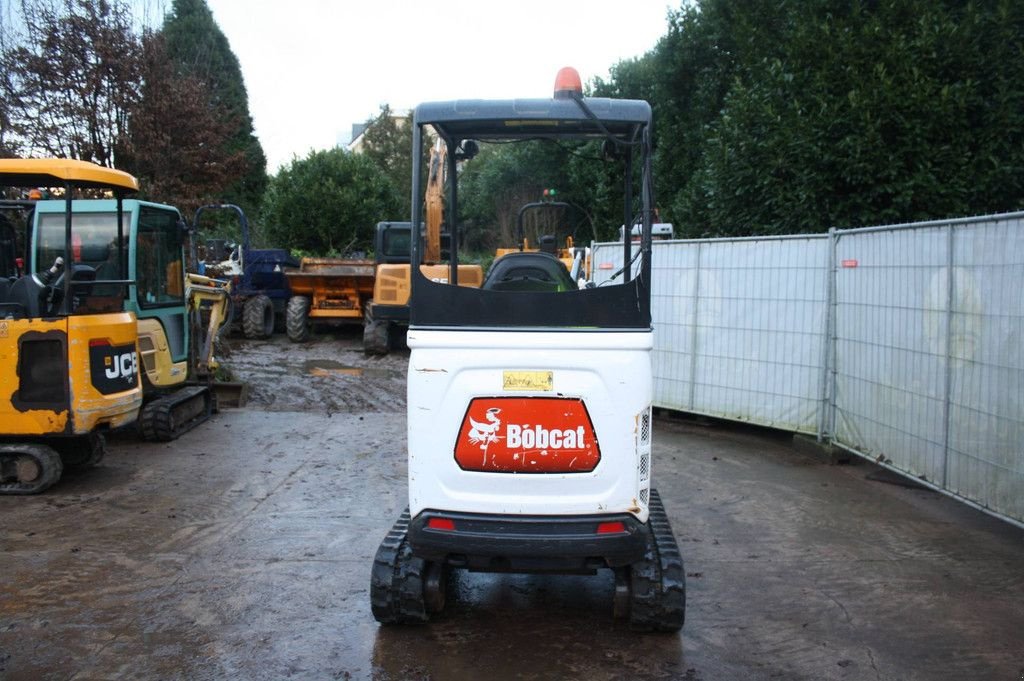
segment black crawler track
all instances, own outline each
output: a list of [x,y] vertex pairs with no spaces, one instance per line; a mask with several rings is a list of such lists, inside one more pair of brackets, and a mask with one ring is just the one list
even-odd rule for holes
[[658,493],[652,489],[649,508],[648,537],[644,559],[631,565],[630,587],[629,620],[631,628],[640,631],[672,632],[680,630],[684,624],[686,599],[685,570],[683,560]]
[[425,561],[413,556],[407,540],[407,532],[410,518],[407,508],[401,515],[380,545],[375,557],[371,575],[371,609],[376,620],[383,624],[404,624],[426,622],[428,618],[427,606],[424,596],[424,581],[427,565]]
[[173,393],[150,402],[144,406],[138,421],[140,432],[145,440],[167,442],[175,439],[185,432],[208,420],[215,408],[212,390],[204,385],[187,386]]
[[[632,629],[649,632],[675,632],[682,628],[685,618],[686,592],[684,564],[664,508],[656,491],[652,489],[644,558],[620,570],[626,588],[616,604],[616,616],[627,616]],[[371,576],[371,609],[377,621],[386,624],[406,624],[427,622],[430,612],[439,612],[444,606],[444,566],[438,566],[414,556],[408,541],[409,513],[407,508],[397,520],[380,545],[375,556]],[[431,567],[442,569],[440,574],[431,573]]]
[[23,495],[39,493],[50,487],[59,480],[63,471],[63,463],[57,451],[47,445],[23,443],[0,444],[0,495]]

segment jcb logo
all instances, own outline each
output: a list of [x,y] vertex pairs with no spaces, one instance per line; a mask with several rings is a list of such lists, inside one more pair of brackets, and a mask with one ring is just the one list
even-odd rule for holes
[[116,379],[120,377],[133,378],[138,370],[138,361],[136,351],[131,352],[105,358],[105,376],[109,379]]
[[134,344],[117,346],[113,346],[101,341],[92,341],[89,346],[92,385],[101,393],[107,395],[132,389],[138,385],[138,355]]

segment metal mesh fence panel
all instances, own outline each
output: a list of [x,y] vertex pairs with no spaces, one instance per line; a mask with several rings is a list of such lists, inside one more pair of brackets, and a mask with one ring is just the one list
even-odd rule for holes
[[1019,215],[914,226],[842,232],[836,234],[834,384],[835,442],[1010,519],[1024,521],[1024,299],[1024,225]]
[[[1024,213],[834,232],[826,236],[654,242],[652,291],[654,406],[819,434],[830,441],[1016,523],[1024,523]],[[622,243],[594,244],[592,259],[597,284],[622,276]]]
[[[652,291],[654,398],[656,406],[773,426],[795,431],[817,432],[822,388],[829,239],[825,236],[654,242]],[[600,284],[619,271],[622,261],[622,244],[598,244],[594,248],[595,280]]]

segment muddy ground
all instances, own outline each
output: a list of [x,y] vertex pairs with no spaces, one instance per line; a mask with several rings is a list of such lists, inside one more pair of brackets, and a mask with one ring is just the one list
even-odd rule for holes
[[362,350],[360,326],[349,326],[321,332],[314,337],[314,342],[294,344],[283,334],[276,334],[266,341],[249,341],[236,337],[231,338],[223,361],[234,378],[249,385],[249,404],[255,408],[276,411],[307,411],[333,413],[404,413],[406,397],[405,375],[409,350],[403,349],[385,356],[366,356]]
[[426,627],[379,627],[369,611],[368,585],[372,555],[406,501],[404,390],[405,352],[381,359],[363,357],[357,334],[340,333],[297,347],[282,337],[261,344],[235,340],[226,364],[252,387],[247,408],[227,410],[172,444],[144,444],[128,432],[112,438],[108,458],[98,468],[70,474],[43,496],[0,499],[0,679],[241,679],[508,680],[1009,679],[1024,679],[1024,532],[933,492],[898,485],[868,464],[838,465],[785,434],[664,415],[655,418],[655,478],[687,562],[689,604],[685,629],[674,635],[637,635],[611,617],[611,573],[588,577],[459,574],[448,610]]

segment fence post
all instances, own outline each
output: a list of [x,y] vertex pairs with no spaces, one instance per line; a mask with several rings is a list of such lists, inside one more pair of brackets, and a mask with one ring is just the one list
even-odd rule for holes
[[954,259],[954,225],[950,223],[947,227],[947,259],[946,266],[947,276],[945,321],[946,319],[945,348],[945,367],[943,405],[943,467],[942,488],[948,489],[950,437],[952,375],[953,331],[953,309],[955,290]]
[[835,270],[837,236],[835,228],[829,228],[829,243],[826,258],[826,280],[825,285],[826,293],[820,381],[820,400],[817,440],[820,444],[827,439],[832,442],[834,434],[834,391],[835,335],[836,269]]
[[697,243],[696,269],[694,283],[691,341],[690,383],[689,398],[689,407],[692,411],[695,406],[696,374],[698,362],[698,317],[700,302],[700,288],[702,244]]
[[825,306],[824,335],[821,341],[821,377],[820,381],[821,397],[818,418],[818,443],[827,440],[831,443],[835,442],[836,429],[836,307],[837,303],[836,286],[836,253],[839,236],[835,227],[828,227],[828,250],[825,260]]

